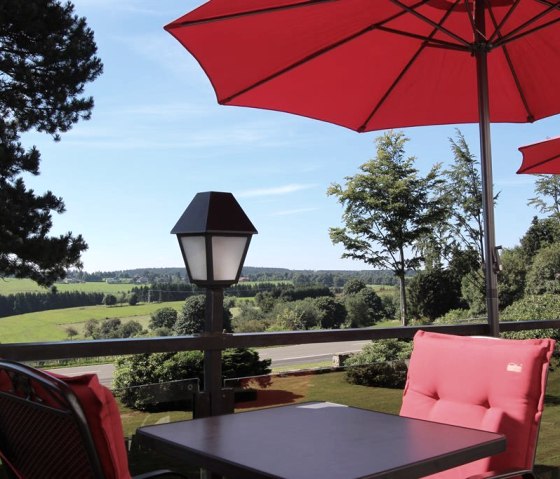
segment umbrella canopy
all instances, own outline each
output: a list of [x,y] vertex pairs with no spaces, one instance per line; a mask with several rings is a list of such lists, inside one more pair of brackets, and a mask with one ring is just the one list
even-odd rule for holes
[[497,270],[494,229],[492,178],[489,122],[530,122],[560,112],[560,0],[345,0],[212,0],[164,27],[198,60],[212,83],[219,103],[284,111],[338,124],[360,132],[398,127],[479,122],[480,127],[485,243],[486,296],[491,333],[498,333]]
[[551,139],[532,144],[526,146],[518,147],[523,156],[523,161],[521,166],[517,172],[519,174],[560,174],[560,137],[556,137]]

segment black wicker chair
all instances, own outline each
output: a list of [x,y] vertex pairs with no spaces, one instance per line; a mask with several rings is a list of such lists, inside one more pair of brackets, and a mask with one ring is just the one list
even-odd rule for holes
[[[102,464],[84,409],[71,387],[62,380],[41,371],[16,362],[0,360],[0,458],[9,477],[28,479],[108,479],[107,466]],[[144,479],[152,477],[186,477],[180,474],[167,470],[159,470],[135,476],[135,479]],[[123,474],[115,471],[111,478],[123,479]],[[129,466],[125,463],[127,477]]]

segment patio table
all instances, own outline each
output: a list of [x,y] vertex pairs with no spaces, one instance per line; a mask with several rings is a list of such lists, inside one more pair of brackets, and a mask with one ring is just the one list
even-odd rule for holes
[[239,478],[341,479],[360,478],[414,479],[505,451],[506,441],[504,435],[409,418],[326,402],[311,402],[212,417],[143,427],[137,430],[138,444],[168,454],[205,469],[232,479]]

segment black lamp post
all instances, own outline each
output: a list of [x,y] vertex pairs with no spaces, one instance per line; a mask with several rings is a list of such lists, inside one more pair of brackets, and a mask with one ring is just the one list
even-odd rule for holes
[[[223,288],[236,283],[239,279],[251,238],[257,231],[231,193],[219,192],[197,193],[170,233],[177,235],[189,279],[193,283],[207,288],[206,297],[205,327],[203,334],[208,335],[219,336],[223,334]],[[208,414],[214,415],[223,413],[225,408],[222,391],[221,349],[205,351],[204,364],[204,389],[209,401]]]

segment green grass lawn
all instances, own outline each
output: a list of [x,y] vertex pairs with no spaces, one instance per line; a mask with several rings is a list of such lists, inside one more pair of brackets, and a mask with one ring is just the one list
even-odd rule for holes
[[375,291],[378,295],[383,296],[391,296],[395,294],[398,290],[397,286],[389,285],[388,285],[369,284],[368,287]]
[[118,306],[107,306],[103,305],[71,308],[55,310],[50,310],[0,318],[0,343],[11,343],[67,340],[65,329],[70,326],[74,327],[81,334],[74,339],[83,339],[82,333],[85,323],[91,319],[103,320],[109,318],[120,318],[124,323],[128,320],[136,320],[146,327],[149,321],[151,313],[163,307],[173,307],[179,311],[183,307],[184,301],[156,303],[143,303],[133,306],[126,305]]
[[385,321],[381,321],[377,323],[376,323],[374,327],[378,328],[382,328],[397,327],[401,326],[401,322],[398,320],[387,320]]

